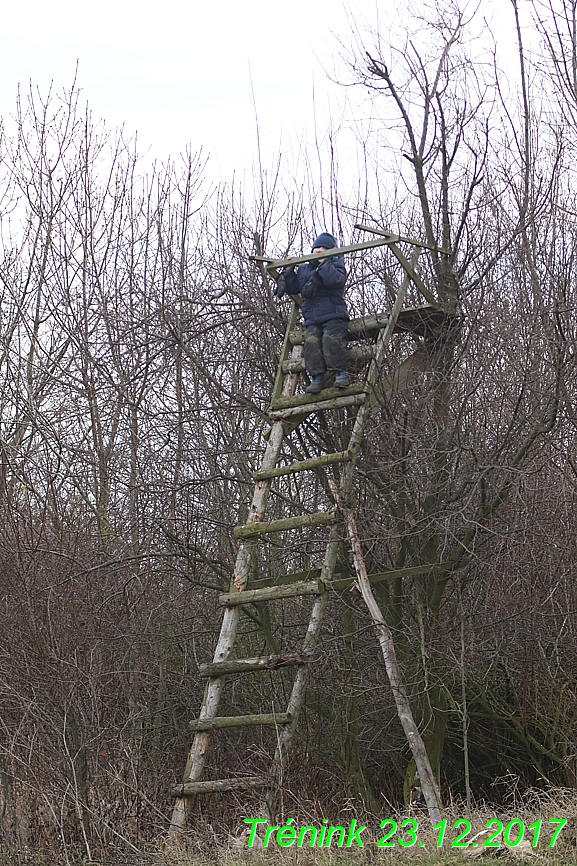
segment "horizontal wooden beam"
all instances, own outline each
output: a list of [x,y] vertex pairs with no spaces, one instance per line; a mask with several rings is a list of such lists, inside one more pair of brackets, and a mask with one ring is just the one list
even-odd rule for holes
[[311,470],[315,470],[324,466],[350,461],[353,458],[349,451],[343,451],[320,455],[316,457],[294,462],[290,464],[272,469],[266,470],[260,470],[254,473],[253,477],[255,481],[297,473]]
[[254,602],[259,602],[310,595],[320,595],[324,590],[324,585],[317,581],[303,581],[277,586],[271,586],[261,589],[238,591],[219,595],[219,604],[226,606],[234,606],[246,604]]
[[321,512],[303,515],[266,522],[254,522],[241,526],[234,527],[234,536],[237,538],[252,538],[264,534],[287,531],[297,528],[316,526],[332,522],[337,519],[337,511],[334,509],[327,512]]
[[263,777],[251,776],[235,779],[191,782],[183,784],[177,784],[171,788],[171,794],[175,797],[187,797],[205,793],[224,792],[238,790],[245,790],[255,788],[263,788],[267,786],[268,782]]
[[312,403],[303,403],[291,408],[279,410],[269,411],[268,417],[273,421],[285,420],[289,418],[318,412],[335,410],[349,406],[358,406],[364,404],[367,394],[364,390],[360,393],[347,396],[334,397],[330,399],[322,399]]
[[273,586],[278,586],[285,585],[300,581],[308,581],[318,579],[322,570],[318,568],[281,575],[273,581],[269,578],[265,578],[248,582],[247,590],[258,589]]
[[286,259],[276,259],[268,257],[253,255],[248,257],[250,260],[258,262],[265,263],[265,267],[269,271],[275,268],[294,266],[307,262],[326,258],[330,256],[342,255],[358,251],[386,246],[391,243],[399,240],[398,236],[392,236],[387,238],[383,237],[377,240],[367,241],[331,249],[329,251],[317,253],[311,253]]
[[[400,578],[424,577],[438,575],[450,569],[451,563],[439,564],[431,564],[392,570],[368,575],[369,581],[373,584]],[[329,581],[326,583],[327,589],[340,590],[345,589],[353,585],[356,580],[354,576]]]
[[310,394],[302,393],[297,395],[277,398],[270,406],[270,410],[279,410],[297,407],[305,407],[309,404],[317,403],[340,397],[366,393],[366,385],[363,383],[356,383],[343,389],[333,388],[327,388],[316,394]]
[[300,653],[291,652],[289,653],[244,659],[231,659],[220,662],[205,663],[199,665],[199,673],[201,677],[214,677],[232,674],[239,674],[265,670],[276,670],[283,667],[296,666],[307,664],[310,659]]
[[221,717],[213,717],[212,719],[196,720],[189,722],[189,728],[193,731],[201,731],[241,727],[264,725],[285,725],[290,723],[292,718],[290,714],[286,713],[280,713],[276,714],[257,714],[241,716]]
[[[395,333],[402,332],[411,332],[422,333],[428,328],[437,327],[444,322],[456,318],[436,303],[404,308],[400,313],[395,328]],[[372,337],[379,331],[386,327],[390,315],[385,312],[349,320],[348,331],[350,340],[362,339],[368,336]],[[289,338],[292,345],[303,345],[305,338],[305,328],[299,328],[289,333]]]
[[364,241],[341,247],[333,248],[328,251],[314,254],[312,253],[283,259],[254,255],[249,256],[249,260],[264,263],[267,270],[301,264],[305,262],[325,258],[329,255],[343,255],[348,253],[386,246],[395,243],[406,243],[418,247],[436,251],[443,253],[444,251],[427,243],[386,231],[359,224],[354,227],[380,236],[378,240]]
[[[385,312],[350,320],[348,324],[348,331],[349,339],[354,339],[358,337],[364,337],[368,334],[385,328],[389,319],[389,314]],[[292,345],[300,345],[304,344],[305,338],[305,328],[303,327],[290,332],[289,338]]]

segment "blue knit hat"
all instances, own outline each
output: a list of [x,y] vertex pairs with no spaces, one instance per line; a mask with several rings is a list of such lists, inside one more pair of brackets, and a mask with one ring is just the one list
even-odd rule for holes
[[327,232],[322,232],[314,241],[312,247],[313,251],[317,247],[324,247],[327,249],[337,248],[337,242],[334,236],[333,236]]

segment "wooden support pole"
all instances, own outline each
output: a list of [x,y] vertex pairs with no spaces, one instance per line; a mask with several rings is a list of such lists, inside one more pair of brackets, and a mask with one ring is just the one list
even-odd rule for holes
[[390,243],[390,249],[423,296],[430,304],[435,304],[435,299],[432,293],[427,288],[420,277],[416,272],[399,248],[397,247],[395,243]]
[[[297,304],[293,302],[293,305],[287,326],[284,339],[272,393],[271,398],[271,404],[282,395],[284,377],[283,364],[287,363],[291,350],[290,333],[297,323],[299,316],[299,308]],[[302,358],[297,358],[293,363],[299,362]]]

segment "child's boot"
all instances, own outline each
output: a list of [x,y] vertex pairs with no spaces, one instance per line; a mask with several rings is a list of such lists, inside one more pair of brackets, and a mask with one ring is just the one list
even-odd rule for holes
[[307,394],[318,394],[322,390],[324,378],[324,374],[320,374],[312,377],[311,381],[307,388],[305,389]]
[[336,371],[335,377],[335,381],[334,383],[336,388],[346,388],[348,385],[348,371]]

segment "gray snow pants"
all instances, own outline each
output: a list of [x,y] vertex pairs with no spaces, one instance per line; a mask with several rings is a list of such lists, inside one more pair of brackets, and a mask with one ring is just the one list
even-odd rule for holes
[[321,325],[306,325],[304,355],[306,371],[310,377],[324,374],[327,370],[331,371],[348,370],[349,359],[348,354],[348,321],[337,319],[333,319]]

